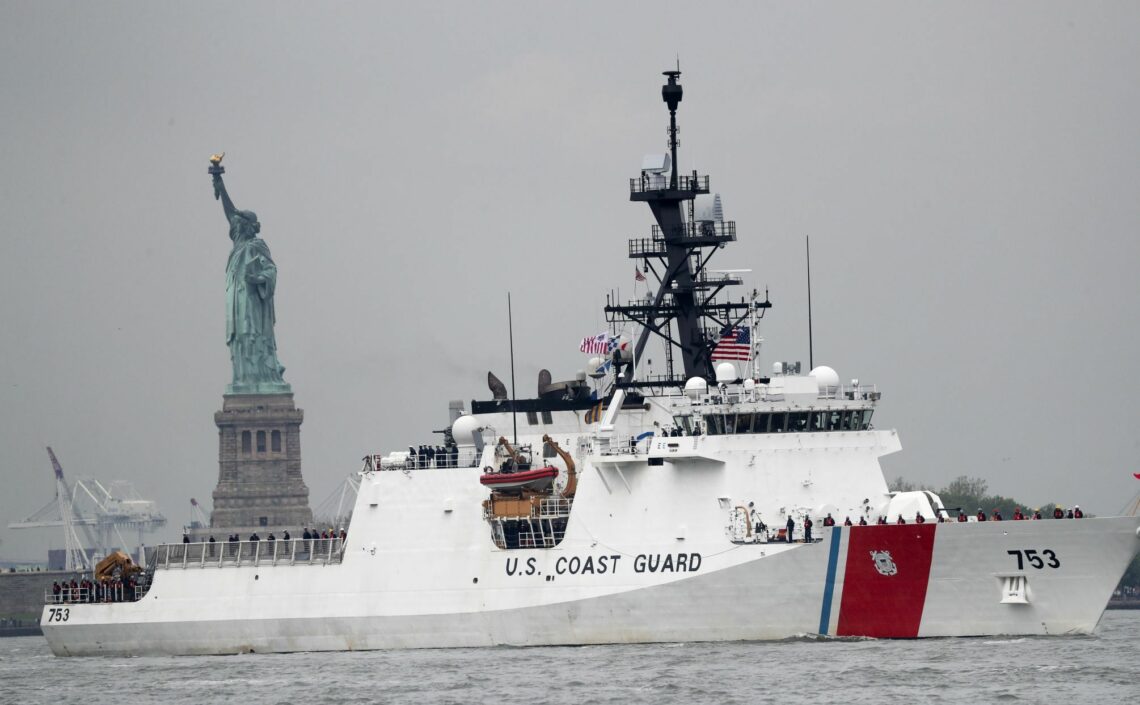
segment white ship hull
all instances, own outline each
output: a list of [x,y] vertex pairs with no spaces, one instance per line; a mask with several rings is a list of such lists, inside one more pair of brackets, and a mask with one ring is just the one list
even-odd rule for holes
[[[624,468],[624,485],[601,468],[584,477],[566,538],[555,549],[495,549],[479,507],[487,491],[478,485],[479,468],[370,473],[362,488],[342,563],[325,565],[200,565],[161,568],[141,602],[46,606],[42,622],[45,636],[56,655],[221,654],[225,653],[726,640],[772,640],[808,634],[835,636],[923,637],[995,634],[1086,634],[1093,631],[1119,578],[1140,547],[1140,518],[893,525],[824,529],[816,543],[732,543],[726,538],[716,493],[745,469],[696,469],[682,462],[658,467]],[[1011,578],[1020,578],[1023,603],[1002,603]],[[878,569],[872,551],[891,553],[886,575]],[[668,495],[657,494],[657,485],[675,487]],[[689,479],[704,489],[685,491]],[[53,616],[66,608],[66,622]]]

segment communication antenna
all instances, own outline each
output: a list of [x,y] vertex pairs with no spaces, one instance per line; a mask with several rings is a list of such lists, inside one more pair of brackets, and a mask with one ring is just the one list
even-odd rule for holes
[[811,288],[810,263],[810,236],[805,235],[806,258],[807,270],[807,288],[808,310],[809,346],[809,370],[814,369],[813,352],[812,319]]
[[510,355],[511,379],[511,392],[512,424],[513,428],[514,444],[518,446],[517,429],[517,416],[515,388],[515,370],[513,340],[513,320],[511,308],[511,298],[509,290],[508,293],[508,319],[509,333]]

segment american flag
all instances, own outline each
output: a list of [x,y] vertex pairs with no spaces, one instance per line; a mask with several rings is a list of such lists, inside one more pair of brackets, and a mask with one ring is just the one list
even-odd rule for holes
[[642,272],[635,267],[635,282],[646,282],[646,277],[642,273]]
[[580,352],[588,354],[607,354],[611,349],[611,340],[608,333],[602,332],[595,336],[583,338],[580,345]]
[[746,326],[736,327],[722,337],[713,350],[711,357],[712,361],[723,360],[751,361],[752,357],[750,328]]

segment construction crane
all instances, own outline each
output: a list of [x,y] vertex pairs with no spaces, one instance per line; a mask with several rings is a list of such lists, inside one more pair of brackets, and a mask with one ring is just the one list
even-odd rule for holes
[[334,528],[338,527],[343,528],[348,526],[359,489],[361,479],[359,473],[351,473],[313,510],[314,522],[319,525],[327,525]]
[[192,508],[191,520],[188,528],[191,530],[204,529],[209,527],[209,521],[197,500],[193,497],[189,500]]
[[[89,570],[97,560],[106,555],[114,548],[130,549],[130,544],[122,537],[121,529],[135,529],[138,533],[137,545],[142,544],[143,532],[156,530],[166,524],[166,518],[157,511],[155,502],[141,498],[129,483],[119,481],[111,483],[110,490],[92,478],[77,478],[70,486],[65,478],[63,468],[49,446],[47,451],[52,464],[56,488],[53,500],[23,521],[9,523],[9,529],[52,528],[63,528],[65,537],[65,569],[70,570]],[[93,556],[89,554],[85,546],[93,550]],[[118,539],[112,546],[112,536]]]

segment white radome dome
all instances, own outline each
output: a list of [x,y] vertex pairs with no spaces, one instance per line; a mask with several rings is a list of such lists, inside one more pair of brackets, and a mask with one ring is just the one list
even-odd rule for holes
[[829,366],[821,365],[811,370],[809,376],[815,379],[820,390],[833,389],[839,387],[839,377],[837,372]]
[[721,362],[716,366],[715,373],[716,379],[718,384],[725,384],[733,382],[738,378],[736,367],[732,362]]
[[692,377],[685,383],[685,394],[691,399],[695,400],[699,397],[707,392],[708,385],[705,379],[698,377]]
[[453,421],[451,432],[456,444],[460,446],[475,446],[474,434],[479,429],[479,423],[472,415],[464,415]]

